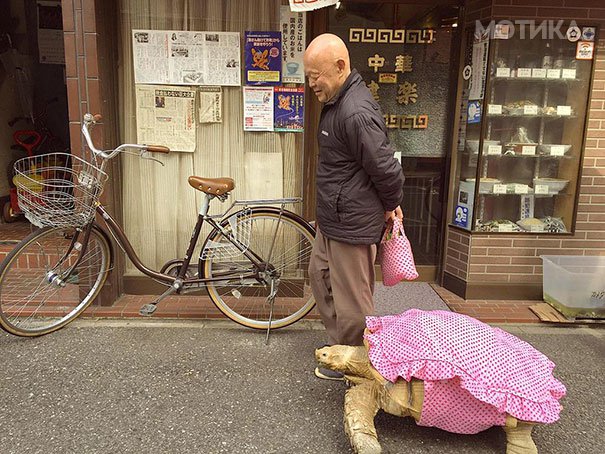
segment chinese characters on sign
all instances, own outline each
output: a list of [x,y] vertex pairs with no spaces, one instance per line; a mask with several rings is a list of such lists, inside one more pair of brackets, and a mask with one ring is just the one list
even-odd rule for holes
[[[403,107],[415,104],[419,101],[421,93],[417,82],[413,81],[414,56],[408,53],[399,53],[393,58],[374,52],[367,59],[367,66],[376,77],[367,83],[368,88],[376,101],[381,101],[381,89],[383,84],[392,84],[396,85],[395,97],[396,105]],[[396,30],[386,29],[373,29],[351,28],[349,32],[349,42],[354,43],[407,44],[431,44],[435,42],[435,31],[431,29],[400,29]],[[428,128],[429,115],[425,113],[417,114],[400,114],[386,113],[384,116],[387,127],[393,129],[418,129],[423,130]],[[392,93],[392,90],[385,88],[384,93]],[[397,80],[400,74],[404,80]]]
[[288,6],[281,6],[281,16],[282,46],[282,59],[283,63],[282,72],[282,83],[304,83],[304,78],[303,55],[305,48],[306,26],[305,13],[299,12],[291,12]]
[[417,83],[412,83],[405,81],[404,83],[399,85],[398,89],[398,93],[397,100],[399,104],[403,104],[407,105],[411,102],[412,103],[416,103],[418,97],[417,88],[416,90]]

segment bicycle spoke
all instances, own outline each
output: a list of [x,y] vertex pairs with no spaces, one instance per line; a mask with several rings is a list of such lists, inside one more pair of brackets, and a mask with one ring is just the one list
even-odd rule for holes
[[[287,212],[282,215],[277,212],[265,212],[261,209],[252,210],[250,233],[249,251],[263,260],[268,268],[258,271],[259,279],[263,280],[264,284],[249,279],[243,282],[237,277],[237,273],[246,273],[254,271],[254,267],[243,254],[230,257],[207,259],[203,272],[206,277],[211,277],[231,269],[233,278],[209,284],[208,288],[210,296],[220,310],[228,316],[239,323],[255,328],[267,329],[271,306],[268,300],[271,289],[271,280],[276,278],[277,292],[274,299],[272,328],[279,328],[294,322],[302,317],[313,307],[314,303],[308,279],[307,269],[314,239],[312,234],[303,226],[289,216]],[[219,234],[212,239],[213,244],[224,244],[229,242]]]
[[[65,229],[46,228],[25,239],[6,260],[0,270],[0,322],[3,328],[15,334],[24,335],[41,335],[59,328],[82,312],[98,292],[109,270],[109,244],[94,228],[87,243],[80,248],[74,248],[73,235]],[[80,250],[86,251],[80,258]]]

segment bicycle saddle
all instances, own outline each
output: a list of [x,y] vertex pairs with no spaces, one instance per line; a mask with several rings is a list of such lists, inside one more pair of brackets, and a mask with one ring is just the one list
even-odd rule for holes
[[231,178],[206,178],[195,176],[190,176],[188,179],[189,184],[195,189],[211,195],[222,195],[229,192],[235,188],[235,181]]

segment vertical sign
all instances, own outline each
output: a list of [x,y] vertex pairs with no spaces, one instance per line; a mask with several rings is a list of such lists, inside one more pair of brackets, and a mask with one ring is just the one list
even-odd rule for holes
[[291,12],[289,6],[281,6],[281,15],[282,47],[282,60],[283,64],[282,73],[282,83],[304,83],[304,77],[303,56],[305,48],[306,26],[306,14],[303,12]]

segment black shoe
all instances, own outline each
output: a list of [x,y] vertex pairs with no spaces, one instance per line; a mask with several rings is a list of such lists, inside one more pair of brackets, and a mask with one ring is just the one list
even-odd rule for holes
[[314,372],[316,377],[323,379],[329,380],[340,381],[344,381],[344,374],[333,370],[321,367],[316,367]]

